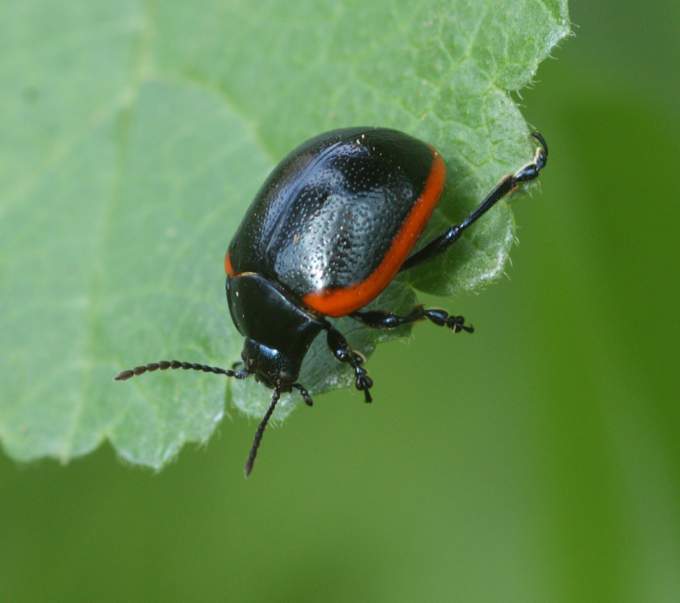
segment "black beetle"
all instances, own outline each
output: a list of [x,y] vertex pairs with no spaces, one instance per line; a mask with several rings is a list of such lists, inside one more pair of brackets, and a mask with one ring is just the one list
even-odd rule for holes
[[229,369],[177,361],[160,361],[120,372],[114,379],[125,380],[148,371],[171,369],[193,369],[243,379],[251,375],[274,391],[270,405],[260,422],[245,466],[246,476],[251,472],[262,436],[282,392],[298,390],[307,405],[313,403],[308,391],[297,380],[303,360],[314,338],[325,330],[328,345],[338,361],[348,364],[354,372],[356,388],[363,391],[367,403],[372,401],[370,390],[373,384],[364,367],[364,358],[349,347],[345,338],[325,317],[350,316],[370,327],[387,329],[424,319],[457,332],[474,330],[459,316],[450,316],[445,310],[417,307],[404,316],[384,311],[361,311],[389,284],[398,272],[414,267],[450,247],[472,223],[521,183],[535,179],[547,162],[548,150],[545,140],[537,131],[531,135],[540,143],[533,160],[513,174],[505,176],[469,216],[411,254],[441,195],[447,174],[442,156],[431,146],[401,132],[389,129],[364,127],[334,130],[317,136],[295,149],[273,170],[251,204],[228,249],[225,259],[227,301],[233,322],[245,339],[241,361]]

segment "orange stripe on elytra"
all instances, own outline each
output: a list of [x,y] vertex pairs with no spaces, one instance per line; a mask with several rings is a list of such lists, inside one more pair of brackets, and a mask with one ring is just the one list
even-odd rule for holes
[[445,183],[446,169],[444,162],[438,152],[433,149],[433,163],[421,194],[414,204],[379,265],[366,279],[354,285],[342,288],[322,290],[306,294],[303,298],[305,305],[325,315],[337,317],[346,315],[364,306],[373,299],[391,282],[414,246],[428,221],[441,195]]
[[228,276],[232,277],[235,275],[235,271],[231,262],[230,255],[228,251],[225,256],[224,263],[225,271]]

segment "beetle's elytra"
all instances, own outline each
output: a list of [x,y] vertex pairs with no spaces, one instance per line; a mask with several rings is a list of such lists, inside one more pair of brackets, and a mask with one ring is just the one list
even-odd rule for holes
[[411,253],[440,198],[445,184],[446,170],[442,156],[431,146],[397,130],[364,127],[335,130],[315,137],[292,151],[270,174],[247,211],[225,254],[226,292],[231,319],[245,339],[241,360],[230,369],[177,361],[162,361],[119,372],[115,380],[125,380],[148,371],[183,368],[215,373],[239,379],[251,376],[273,390],[272,400],[258,427],[245,467],[246,475],[251,473],[262,435],[282,392],[297,390],[308,405],[313,405],[308,391],[297,381],[301,365],[313,340],[323,331],[332,354],[354,372],[356,388],[364,393],[366,402],[372,402],[370,391],[373,383],[365,368],[363,356],[351,349],[343,335],[329,322],[328,317],[350,316],[370,327],[388,329],[424,319],[457,332],[474,330],[459,316],[453,316],[441,309],[428,309],[418,306],[402,317],[389,311],[361,310],[388,286],[398,272],[409,269],[446,250],[478,218],[521,183],[535,179],[546,164],[549,148],[540,133],[532,134],[539,144],[533,160],[502,180],[464,221],[451,227],[416,252]]

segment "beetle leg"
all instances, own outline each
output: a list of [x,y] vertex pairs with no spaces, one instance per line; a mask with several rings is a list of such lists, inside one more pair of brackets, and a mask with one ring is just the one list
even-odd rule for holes
[[355,312],[351,316],[370,327],[377,328],[390,329],[422,320],[426,319],[438,326],[446,327],[457,333],[463,331],[470,333],[474,332],[472,325],[466,325],[464,317],[457,315],[451,315],[443,309],[435,308],[431,308],[427,309],[419,305],[414,308],[409,314],[402,316],[383,311],[367,311]]
[[355,375],[355,385],[357,389],[364,392],[365,401],[368,403],[372,402],[372,398],[370,392],[373,383],[372,379],[368,376],[366,369],[362,366],[364,361],[363,356],[352,350],[344,336],[329,324],[327,327],[327,342],[332,352],[339,361],[347,363],[353,368]]
[[487,196],[479,206],[460,223],[449,228],[443,233],[411,256],[402,265],[399,271],[404,271],[432,258],[445,250],[457,240],[465,230],[499,201],[517,188],[519,184],[536,179],[547,163],[548,153],[547,143],[541,134],[533,131],[532,136],[538,141],[539,145],[535,152],[534,159],[522,167],[516,172],[503,178]]
[[307,389],[303,387],[300,383],[293,383],[292,386],[294,388],[299,392],[305,404],[309,406],[313,406],[313,400]]

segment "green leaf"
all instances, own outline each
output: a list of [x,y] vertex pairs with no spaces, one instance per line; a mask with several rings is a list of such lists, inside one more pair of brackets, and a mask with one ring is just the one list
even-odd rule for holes
[[[213,0],[205,3],[84,0],[58,4],[45,1],[5,3],[0,8],[0,181],[0,330],[2,334],[0,438],[9,454],[22,461],[48,455],[64,460],[88,452],[107,438],[124,459],[159,468],[187,441],[205,441],[223,416],[229,384],[217,377],[193,372],[155,375],[119,384],[111,376],[126,367],[168,357],[227,366],[239,357],[241,341],[226,313],[222,257],[239,219],[270,169],[296,144],[324,130],[359,124],[395,127],[436,145],[448,164],[447,191],[433,222],[437,230],[466,214],[502,175],[531,157],[528,128],[509,93],[525,86],[556,43],[569,33],[566,0],[424,0],[417,3],[352,0],[245,1]],[[375,304],[400,311],[415,304],[414,288],[447,295],[478,288],[502,274],[515,233],[508,204],[502,202],[447,254],[398,281]],[[322,341],[316,341],[300,378],[314,393],[347,384],[349,375],[331,358]],[[234,403],[243,412],[260,417],[269,395],[263,387],[251,383],[234,385]],[[378,340],[409,333],[371,333],[346,318],[338,322],[354,346],[368,353]],[[283,418],[298,401],[284,398],[276,416]]]

